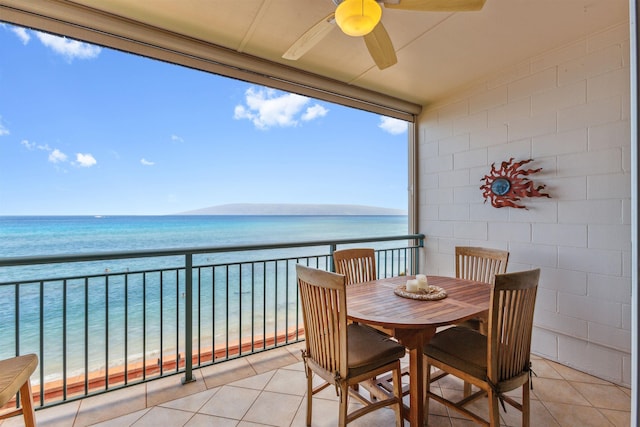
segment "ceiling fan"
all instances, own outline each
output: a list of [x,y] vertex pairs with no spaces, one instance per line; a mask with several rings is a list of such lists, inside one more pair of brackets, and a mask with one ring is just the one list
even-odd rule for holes
[[332,0],[337,7],[335,11],[331,13],[317,23],[308,30],[283,54],[283,58],[291,60],[297,60],[325,37],[334,27],[336,23],[345,34],[363,37],[368,51],[379,69],[385,69],[397,63],[395,50],[388,34],[381,21],[382,10],[379,4],[383,4],[385,8],[412,11],[437,11],[446,12],[477,11],[482,9],[487,0]]

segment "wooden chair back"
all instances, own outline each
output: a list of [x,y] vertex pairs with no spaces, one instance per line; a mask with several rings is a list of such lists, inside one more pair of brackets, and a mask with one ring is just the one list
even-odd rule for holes
[[531,339],[535,303],[540,269],[525,271],[495,276],[494,290],[491,297],[489,317],[488,336],[487,376],[492,383],[498,385],[505,382],[515,381],[520,384],[523,376],[528,376],[530,359]]
[[355,248],[351,249],[336,250],[333,254],[334,265],[336,273],[346,275],[346,284],[360,283],[377,279],[376,271],[375,252],[373,248]]
[[307,355],[313,363],[323,370],[333,375],[337,373],[343,378],[347,377],[347,328],[345,276],[298,265],[296,266],[305,330],[305,338]]
[[496,274],[503,274],[506,272],[509,255],[508,251],[490,248],[463,246],[459,246],[455,248],[455,263],[456,277],[493,284],[494,280]]

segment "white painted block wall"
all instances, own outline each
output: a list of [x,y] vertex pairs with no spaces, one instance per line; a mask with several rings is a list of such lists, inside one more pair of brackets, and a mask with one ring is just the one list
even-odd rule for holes
[[[419,119],[418,178],[419,231],[427,236],[425,271],[429,274],[454,275],[454,249],[456,245],[473,245],[509,249],[510,257],[508,272],[540,267],[542,271],[536,308],[533,344],[534,353],[628,387],[631,381],[631,278],[629,72],[629,23],[624,22],[521,62],[467,88],[424,110]],[[518,160],[534,158],[527,167],[544,169],[532,177],[535,184],[545,184],[552,198],[532,198],[523,200],[528,209],[494,208],[483,199],[480,187],[493,162],[499,163],[512,157]]]

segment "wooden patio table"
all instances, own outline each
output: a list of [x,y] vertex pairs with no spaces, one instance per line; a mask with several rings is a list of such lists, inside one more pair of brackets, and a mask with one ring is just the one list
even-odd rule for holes
[[352,321],[379,326],[389,330],[397,340],[409,350],[409,386],[410,402],[409,409],[405,408],[404,414],[412,427],[422,427],[425,416],[423,406],[424,387],[423,382],[423,347],[436,332],[436,328],[449,325],[484,314],[488,312],[491,286],[485,283],[442,276],[428,276],[428,283],[445,289],[448,297],[436,301],[411,299],[399,296],[394,293],[395,288],[403,285],[415,276],[397,276],[347,286],[347,315]]

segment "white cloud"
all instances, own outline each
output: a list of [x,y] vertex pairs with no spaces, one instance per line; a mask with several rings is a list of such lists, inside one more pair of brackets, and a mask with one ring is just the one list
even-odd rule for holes
[[[68,156],[58,149],[51,149],[47,144],[41,145],[29,141],[25,139],[19,143],[29,150],[33,150],[36,149],[49,152],[48,161],[55,164],[67,162],[68,160]],[[96,159],[90,154],[76,153],[76,162],[72,162],[73,165],[81,167],[90,167],[96,165],[97,163]],[[142,158],[141,162],[151,165],[155,163],[149,162]]]
[[379,128],[380,128],[389,133],[395,135],[403,133],[407,131],[408,127],[408,123],[404,121],[397,119],[385,116],[381,116],[380,119]]
[[97,162],[95,158],[90,154],[77,153],[76,156],[76,162],[79,166],[84,167],[89,167],[94,166]]
[[181,137],[174,134],[175,135],[171,135],[171,140],[174,142],[178,142],[183,143],[184,141],[185,140]]
[[13,26],[11,26],[10,29],[22,42],[25,46],[30,41],[31,37],[25,28]]
[[142,163],[140,164],[147,166],[151,166],[155,164],[155,162],[149,161],[144,158],[142,158],[140,162]]
[[234,110],[234,119],[247,119],[253,122],[254,126],[260,129],[267,129],[274,126],[281,127],[289,127],[297,125],[299,119],[308,121],[321,116],[326,115],[328,111],[319,105],[309,107],[300,118],[300,114],[306,104],[310,103],[310,98],[295,94],[285,93],[278,92],[272,89],[262,88],[258,89],[251,87],[245,92],[246,100],[245,98],[246,105],[237,105]]
[[30,151],[35,149],[36,148],[36,144],[28,141],[29,140],[23,140],[19,143],[22,145]]
[[100,47],[86,43],[49,34],[36,31],[34,32],[40,41],[55,52],[63,56],[69,61],[77,58],[82,59],[91,59],[97,57],[101,51]]
[[2,117],[0,115],[0,136],[7,135],[10,133],[8,129],[5,128],[1,121],[2,121]]
[[49,162],[54,163],[65,162],[67,159],[67,155],[57,149],[55,149],[50,153],[48,158]]
[[313,120],[317,118],[326,116],[329,110],[318,104],[316,104],[307,108],[305,113],[301,117],[303,121],[309,121]]

